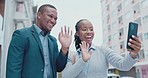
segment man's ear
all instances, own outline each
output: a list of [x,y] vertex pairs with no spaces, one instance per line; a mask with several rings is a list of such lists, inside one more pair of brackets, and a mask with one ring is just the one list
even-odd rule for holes
[[40,19],[41,13],[39,11],[37,14],[37,18]]

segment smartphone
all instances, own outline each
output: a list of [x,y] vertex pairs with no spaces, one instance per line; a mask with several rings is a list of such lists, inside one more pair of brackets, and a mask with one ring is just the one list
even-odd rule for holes
[[129,22],[128,32],[127,41],[127,49],[129,50],[133,50],[133,48],[131,48],[128,44],[130,37],[132,40],[132,35],[137,36],[138,26],[138,24],[133,22]]

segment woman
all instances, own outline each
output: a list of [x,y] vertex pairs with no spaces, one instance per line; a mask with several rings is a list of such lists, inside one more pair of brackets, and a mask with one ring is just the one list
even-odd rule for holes
[[92,41],[94,37],[94,33],[93,26],[90,21],[87,20],[87,19],[83,19],[77,22],[75,27],[76,31],[75,36],[75,44],[76,50],[73,54],[73,52],[70,52],[69,55],[68,62],[65,68],[62,73],[62,78],[107,78],[107,74],[109,65],[109,63],[120,70],[129,71],[136,62],[139,57],[138,52],[139,52],[141,47],[141,43],[137,37],[133,36],[133,39],[130,39],[128,45],[134,49],[135,50],[130,50],[129,53],[126,54],[124,58],[112,50],[108,48],[101,46],[95,46],[92,42]]

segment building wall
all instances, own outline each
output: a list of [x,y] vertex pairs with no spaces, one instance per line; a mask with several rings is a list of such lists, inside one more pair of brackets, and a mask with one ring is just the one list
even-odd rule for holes
[[[137,64],[140,65],[145,64],[147,65],[148,63],[142,63],[143,61],[147,61],[148,55],[148,29],[147,31],[148,21],[147,23],[148,19],[148,0],[103,0],[101,1],[102,5],[102,13],[103,21],[102,19],[103,33],[103,45],[106,45],[116,51],[120,54],[124,56],[124,55],[127,51],[126,46],[127,40],[127,36],[128,26],[129,22],[134,22],[138,23],[138,34],[139,38],[141,41],[143,46],[141,50],[141,54],[143,59],[139,62]],[[141,63],[143,64],[138,64]],[[136,66],[136,64],[134,65]]]

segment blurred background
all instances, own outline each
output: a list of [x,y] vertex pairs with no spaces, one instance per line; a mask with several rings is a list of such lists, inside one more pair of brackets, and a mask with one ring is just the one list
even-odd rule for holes
[[[8,48],[11,38],[12,34],[15,30],[27,27],[29,27],[34,23],[34,19],[36,16],[36,12],[39,6],[43,4],[48,3],[53,5],[57,8],[58,12],[58,18],[56,26],[52,29],[51,35],[55,36],[57,38],[59,32],[61,27],[65,25],[70,27],[74,33],[75,31],[74,27],[77,21],[83,18],[85,18],[91,21],[94,26],[95,36],[93,43],[99,46],[103,45],[107,46],[116,51],[124,57],[125,53],[127,52],[126,47],[128,25],[130,21],[138,23],[138,35],[142,43],[141,55],[142,55],[141,60],[135,64],[131,70],[127,72],[118,70],[114,67],[110,65],[109,70],[108,69],[109,74],[116,74],[121,76],[122,77],[129,76],[127,77],[142,78],[147,78],[148,76],[148,23],[148,0],[86,0],[72,0],[74,1],[66,0],[0,0],[0,78],[5,78],[7,52]],[[58,73],[58,77],[61,78],[62,73]],[[58,41],[59,48],[61,46]]]

